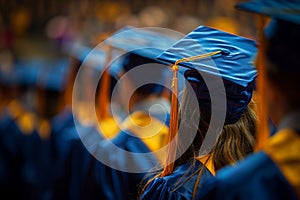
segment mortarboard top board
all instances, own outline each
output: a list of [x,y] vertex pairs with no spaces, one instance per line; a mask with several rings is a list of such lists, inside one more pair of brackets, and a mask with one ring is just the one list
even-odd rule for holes
[[[180,38],[177,36],[170,35],[165,35],[164,33],[156,31],[158,29],[144,29],[128,26],[121,29],[102,42],[107,46],[111,47],[112,58],[112,62],[110,62],[109,71],[110,74],[117,79],[119,79],[121,75],[135,67],[145,64],[155,63],[158,64],[165,64],[164,62],[156,59],[158,55],[162,53],[166,49],[176,42]],[[140,91],[144,90],[146,92],[162,92],[162,88],[159,84],[154,87],[153,85],[148,87],[144,86]],[[155,71],[157,72],[154,79],[159,79],[158,82],[162,84],[162,80],[165,80],[164,76],[168,74],[163,71],[158,72],[158,66]],[[135,80],[134,84],[140,81]],[[152,74],[149,70],[149,74]],[[132,81],[135,79],[133,77]]]
[[191,69],[214,75],[220,76],[239,85],[246,87],[249,83],[253,82],[257,74],[253,64],[256,52],[256,44],[253,40],[228,33],[212,28],[204,26],[200,26],[175,44],[160,55],[158,59],[174,65],[176,61],[180,59],[203,54],[219,51],[222,52],[211,57],[213,60],[216,66],[204,65],[207,63],[201,61],[201,59],[186,62],[182,62],[178,65],[181,66],[186,70]]
[[[270,56],[270,53],[267,53],[267,57],[271,57],[274,63],[275,61],[277,65],[273,65],[272,68],[279,68],[283,71],[290,73],[295,73],[299,74],[300,71],[298,55],[300,42],[299,38],[300,30],[300,0],[254,0],[236,5],[237,8],[251,12],[271,17],[271,21],[264,29],[264,35],[270,40],[269,44],[270,48],[267,48],[272,51],[274,55]],[[285,54],[282,52],[290,52],[292,53]],[[275,51],[277,49],[280,51]]]
[[80,43],[81,42],[74,42],[71,47],[69,51],[70,56],[71,56],[79,60],[80,61],[84,61],[84,60],[92,50],[91,48],[85,45]]
[[[176,42],[179,38],[175,36],[170,36],[160,32],[156,31],[156,29],[144,29],[128,26],[121,29],[115,33],[110,37],[104,41],[104,43],[114,48],[122,50],[128,52],[138,49],[151,47],[154,48],[165,50],[166,49]],[[149,51],[147,55],[147,57],[151,56],[151,51]]]
[[16,71],[18,79],[18,83],[21,85],[30,87],[34,87],[37,83],[38,78],[41,67],[40,67],[43,62],[41,59],[32,59],[28,60],[22,60],[17,62],[15,71]]
[[[134,51],[133,53],[139,56],[149,59],[156,60],[156,62],[162,63],[162,61],[157,61],[156,59],[157,55],[169,47],[176,42],[180,38],[177,36],[169,36],[162,33],[147,29],[146,30],[137,28],[130,26],[126,26],[118,31],[108,38],[102,42],[106,46],[112,47],[112,60],[110,63],[109,72],[117,79],[124,70],[122,64],[125,56],[120,56],[124,53]],[[71,55],[76,58],[82,61],[86,59],[86,63],[92,63],[92,66],[97,70],[101,71],[105,68],[106,57],[108,56],[108,52],[104,49],[98,48],[92,49],[79,43],[75,43],[72,47]],[[160,50],[161,52],[157,52]]]
[[13,63],[13,67],[10,69],[1,69],[0,72],[1,76],[1,80],[4,85],[11,86],[33,87],[36,85],[37,80],[40,67],[39,68],[40,60],[38,59],[31,59],[27,60],[19,60]]
[[236,4],[236,8],[268,16],[277,19],[287,21],[298,24],[300,24],[300,1],[298,0],[252,0],[254,1],[249,1],[242,3]]
[[[118,31],[110,37],[104,41],[105,44],[110,46],[114,49],[116,49],[127,53],[131,52],[137,56],[144,57],[142,58],[149,59],[164,64],[164,62],[156,59],[158,55],[175,43],[179,38],[174,36],[169,36],[162,33],[157,32],[153,30],[147,29],[146,30],[128,26]],[[111,71],[120,73],[124,70],[122,65],[116,65],[110,69]]]
[[[224,32],[205,26],[200,26],[163,53],[157,59],[173,64],[174,64],[181,59],[199,55],[210,54],[210,53],[215,54],[208,58],[192,60],[187,62],[181,62],[178,64],[179,72],[184,73],[185,78],[189,81],[200,82],[199,87],[207,91],[205,84],[200,84],[203,80],[199,74],[206,74],[212,77],[222,77],[224,83],[227,96],[227,113],[225,123],[233,123],[238,120],[245,110],[252,97],[252,92],[255,86],[255,79],[257,75],[257,72],[254,66],[254,61],[256,53],[256,43],[252,40],[242,37]],[[209,99],[209,93],[197,94],[200,105],[207,105],[207,96]],[[200,101],[204,99],[204,103]]]

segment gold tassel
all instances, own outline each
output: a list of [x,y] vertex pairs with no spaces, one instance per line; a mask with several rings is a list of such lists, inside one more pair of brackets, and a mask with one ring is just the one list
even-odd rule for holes
[[[176,156],[177,139],[178,125],[178,98],[177,100],[178,92],[178,79],[177,75],[178,71],[178,66],[175,64],[172,68],[173,72],[172,87],[171,108],[170,115],[170,125],[168,139],[168,150],[167,157],[164,170],[162,174],[163,177],[172,173]],[[174,139],[174,143],[171,143],[173,139]]]
[[[168,137],[168,145],[167,156],[165,166],[161,176],[163,177],[172,173],[173,172],[174,164],[176,157],[177,142],[178,122],[178,98],[177,100],[178,94],[178,64],[182,62],[187,62],[213,56],[222,53],[222,51],[216,51],[214,52],[208,53],[190,57],[181,59],[176,61],[174,65],[172,67],[173,72],[172,87],[171,107],[170,114],[170,125]],[[173,143],[171,143],[172,141],[173,139]]]
[[265,64],[264,56],[265,54],[265,49],[266,45],[263,32],[266,22],[266,18],[263,16],[259,16],[258,20],[259,40],[259,48],[257,60],[257,66],[258,74],[259,74],[257,78],[257,101],[258,99],[257,105],[258,123],[256,133],[256,145],[255,150],[257,151],[261,149],[264,145],[268,139],[269,135],[268,113],[267,104],[266,99],[264,94],[266,93],[266,82],[265,78],[266,76],[264,68]]

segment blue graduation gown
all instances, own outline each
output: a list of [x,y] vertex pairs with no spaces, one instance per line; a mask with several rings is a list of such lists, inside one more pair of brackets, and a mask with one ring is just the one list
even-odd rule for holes
[[[136,197],[138,189],[138,185],[142,180],[146,173],[132,173],[120,171],[112,168],[94,159],[90,164],[90,170],[86,182],[84,197],[88,199],[116,199],[120,200],[125,199],[130,199]],[[158,163],[154,156],[146,157],[142,160],[134,160],[134,158],[130,158],[118,153],[110,151],[110,146],[113,144],[124,150],[129,152],[140,153],[146,153],[150,152],[149,148],[139,139],[124,132],[120,132],[117,137],[111,140],[112,144],[108,141],[104,141],[100,143],[98,149],[104,153],[108,158],[116,166],[132,165],[139,167],[142,169],[148,166],[154,166]]]
[[[299,174],[300,159],[299,153],[296,153],[296,157],[285,160],[292,152],[285,152],[287,148],[281,148],[282,145],[287,142],[293,142],[294,139],[290,138],[285,138],[288,140],[274,143],[267,144],[263,151],[257,153],[249,156],[244,160],[238,163],[237,167],[228,167],[223,169],[219,172],[214,180],[211,180],[204,184],[202,189],[202,193],[197,194],[197,199],[241,199],[250,200],[255,199],[260,200],[293,199],[298,199],[294,189],[297,187],[299,192],[299,185],[293,188],[291,183],[290,183],[282,170],[281,165],[290,166],[296,166],[296,170]],[[275,133],[275,137],[286,134],[285,130]],[[283,161],[271,159],[275,154],[275,159],[279,154],[284,156],[279,158],[284,160]],[[299,143],[299,135],[295,137],[298,142]],[[297,173],[293,176],[299,180]],[[299,144],[296,147],[299,152]],[[267,150],[271,148],[273,152]]]
[[18,199],[22,197],[22,199],[51,199],[51,162],[49,142],[40,138],[35,126],[36,119],[34,115],[25,110],[19,102],[14,100],[2,114],[0,125],[0,151],[2,156],[1,165],[2,166],[1,173],[6,176],[1,176],[1,194],[4,196],[9,196],[13,199]]
[[[194,165],[191,164],[191,162],[186,163],[180,166],[171,174],[167,176],[163,177],[155,178],[146,188],[140,200],[149,200],[154,199],[152,200],[162,199],[175,200],[180,199],[178,200],[185,199],[192,199],[194,186],[197,179],[199,173],[194,174],[199,168],[203,166],[203,165],[200,161],[196,160]],[[205,167],[198,186],[198,192],[203,182],[213,177],[209,170]]]
[[[121,151],[114,151],[115,146],[128,152],[139,153],[147,153],[151,152],[150,147],[145,143],[135,133],[125,130],[119,133],[116,137],[111,140],[104,140],[94,148],[95,154],[99,153],[100,156],[104,156],[109,164],[113,165],[113,167],[108,166],[94,158],[90,164],[88,173],[85,181],[84,196],[85,199],[99,199],[114,200],[133,199],[137,197],[139,184],[147,173],[135,173],[120,171],[114,168],[118,167],[129,171],[132,166],[136,169],[145,169],[149,170],[155,166],[159,165],[159,162],[155,155],[151,154],[145,154],[139,158],[128,155]],[[137,121],[143,121],[142,116],[138,114]],[[159,135],[167,134],[163,130]]]
[[22,149],[21,147],[25,138],[21,131],[18,127],[16,123],[14,118],[5,110],[1,113],[0,126],[0,166],[0,189],[1,195],[7,195],[13,198],[19,198],[24,195],[23,192],[24,192],[22,188],[23,184],[21,168],[22,164],[23,164]]
[[53,175],[53,170],[51,154],[51,145],[50,140],[46,139],[42,139],[37,131],[34,132],[27,136],[22,147],[24,162],[22,168],[22,175],[24,182],[24,186],[23,186],[27,196],[31,199],[37,199],[45,200],[52,199]]
[[78,124],[76,128],[72,112],[66,108],[61,114],[54,118],[52,123],[53,131],[51,135],[52,148],[53,162],[54,180],[53,189],[53,195],[54,199],[81,199],[82,197],[83,180],[87,171],[88,164],[92,157],[83,144],[77,132],[79,129],[81,133],[81,137],[88,136],[92,134],[94,136],[98,136],[97,141],[102,139],[98,133],[95,127],[89,127]]

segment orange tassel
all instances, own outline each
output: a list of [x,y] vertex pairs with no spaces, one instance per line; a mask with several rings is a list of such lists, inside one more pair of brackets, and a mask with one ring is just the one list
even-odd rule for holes
[[[182,62],[187,62],[195,60],[214,56],[214,55],[222,53],[221,49],[218,51],[212,52],[210,53],[202,54],[195,56],[183,58],[176,61],[172,68],[174,75],[173,74],[172,87],[171,109],[170,112],[170,125],[168,139],[168,145],[167,156],[164,171],[163,171],[161,176],[163,177],[172,173],[173,172],[174,164],[176,157],[177,142],[178,122],[178,98],[177,100],[178,94],[178,79],[177,75],[178,71],[178,64]],[[171,143],[172,139],[174,141]]]
[[[177,100],[178,92],[178,80],[177,75],[178,71],[178,67],[176,64],[172,67],[174,75],[172,82],[172,95],[171,99],[170,124],[169,132],[168,145],[167,157],[164,170],[162,174],[162,178],[163,177],[172,173],[173,172],[174,162],[176,158],[177,135],[178,129],[178,98]],[[175,140],[172,142],[173,138]]]
[[98,102],[99,106],[98,111],[98,120],[101,121],[106,119],[110,117],[109,106],[110,96],[109,98],[110,92],[110,84],[111,80],[108,72],[109,66],[108,66],[111,60],[112,54],[112,48],[109,46],[108,46],[106,59],[105,64],[105,69],[102,75],[102,77],[100,85],[100,89],[98,97]]
[[265,78],[266,76],[264,68],[265,64],[265,60],[264,60],[266,41],[264,37],[263,31],[266,23],[266,18],[260,16],[259,19],[258,23],[259,37],[259,48],[257,60],[257,66],[258,74],[259,74],[257,78],[257,89],[258,97],[257,95],[258,105],[257,109],[258,119],[258,124],[256,134],[256,145],[255,149],[256,151],[261,150],[264,145],[268,139],[269,135],[268,113],[266,98],[263,94],[266,94],[266,82]]

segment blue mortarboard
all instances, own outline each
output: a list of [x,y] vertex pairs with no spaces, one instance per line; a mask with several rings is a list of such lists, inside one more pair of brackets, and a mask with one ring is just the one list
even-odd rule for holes
[[1,73],[1,80],[2,84],[9,86],[20,86],[31,87],[35,86],[37,79],[39,71],[39,66],[40,60],[36,59],[31,59],[33,60],[19,60],[15,62],[14,63],[12,68],[8,70],[1,70],[0,75]]
[[58,59],[60,60],[55,60],[49,63],[48,64],[45,60],[43,67],[42,65],[40,70],[37,84],[39,88],[42,88],[47,90],[62,91],[65,89],[66,83],[67,70],[68,60],[66,59]]
[[73,57],[79,60],[79,61],[83,61],[92,50],[91,48],[85,45],[78,42],[74,42],[69,50],[69,54]]
[[238,4],[237,4],[236,8],[246,10],[252,12],[269,16],[273,18],[291,22],[293,23],[300,24],[300,1],[298,0],[255,0],[246,2]]
[[[142,64],[157,63],[164,64],[164,62],[157,60],[157,56],[172,45],[178,40],[178,37],[170,36],[165,35],[165,34],[148,29],[140,29],[132,27],[125,27],[114,34],[103,42],[107,45],[111,46],[114,50],[118,50],[125,53],[124,55],[113,61],[113,65],[110,66],[110,72],[116,78],[125,72],[126,72],[137,66],[144,65]],[[143,90],[147,92],[160,92],[162,89],[162,87],[158,85],[150,85],[146,86],[143,86]],[[163,76],[167,73],[162,72],[161,70],[161,74],[157,74],[152,76],[156,78],[158,83],[162,83]],[[151,76],[151,68],[149,70],[149,76]],[[152,70],[157,72],[157,70]]]
[[178,64],[179,70],[183,72],[186,79],[191,82],[196,82],[199,94],[197,93],[200,105],[204,109],[210,107],[209,92],[200,75],[201,74],[206,74],[213,78],[215,76],[222,77],[225,87],[227,99],[227,105],[226,124],[233,123],[237,121],[243,113],[251,99],[253,90],[255,86],[255,80],[257,73],[253,64],[256,53],[256,43],[252,40],[224,32],[208,27],[200,26],[163,53],[157,59],[173,64],[175,64],[178,60],[195,56],[207,54],[211,54],[210,58],[197,59],[186,62],[181,62]]
[[[133,52],[132,55],[134,54],[136,58],[140,55],[140,58],[148,59],[156,62],[163,63],[162,61],[158,61],[156,58],[160,53],[168,48],[176,42],[180,38],[173,36],[168,36],[162,33],[157,32],[153,30],[147,29],[142,29],[131,27],[125,27],[114,34],[106,40],[105,39],[104,43],[116,49],[126,52],[130,54],[129,52]],[[122,65],[115,65],[111,68],[111,72],[115,72],[120,73],[124,70]]]
[[[299,65],[299,57],[298,55],[300,42],[299,38],[300,30],[300,0],[256,0],[238,4],[236,7],[247,11],[271,17],[271,20],[267,27],[264,29],[264,33],[269,42],[266,52],[266,56],[273,62],[272,66],[273,70],[280,68],[281,72],[283,72],[299,74],[300,70]],[[288,53],[282,53],[284,52],[290,52]]]
[[30,87],[34,87],[37,83],[39,71],[41,67],[40,67],[43,62],[39,59],[30,59],[32,60],[27,60],[19,61],[16,65],[15,73],[17,74],[18,80],[18,84],[21,85]]
[[[179,38],[173,35],[173,36],[166,35],[163,33],[158,32],[154,29],[143,29],[132,27],[126,27],[118,31],[106,40],[105,39],[104,43],[115,48],[128,52],[138,49],[145,48],[155,48],[163,50],[167,49],[169,47],[176,42]],[[155,52],[145,50],[142,52],[143,56],[147,56],[149,58],[155,59]]]

